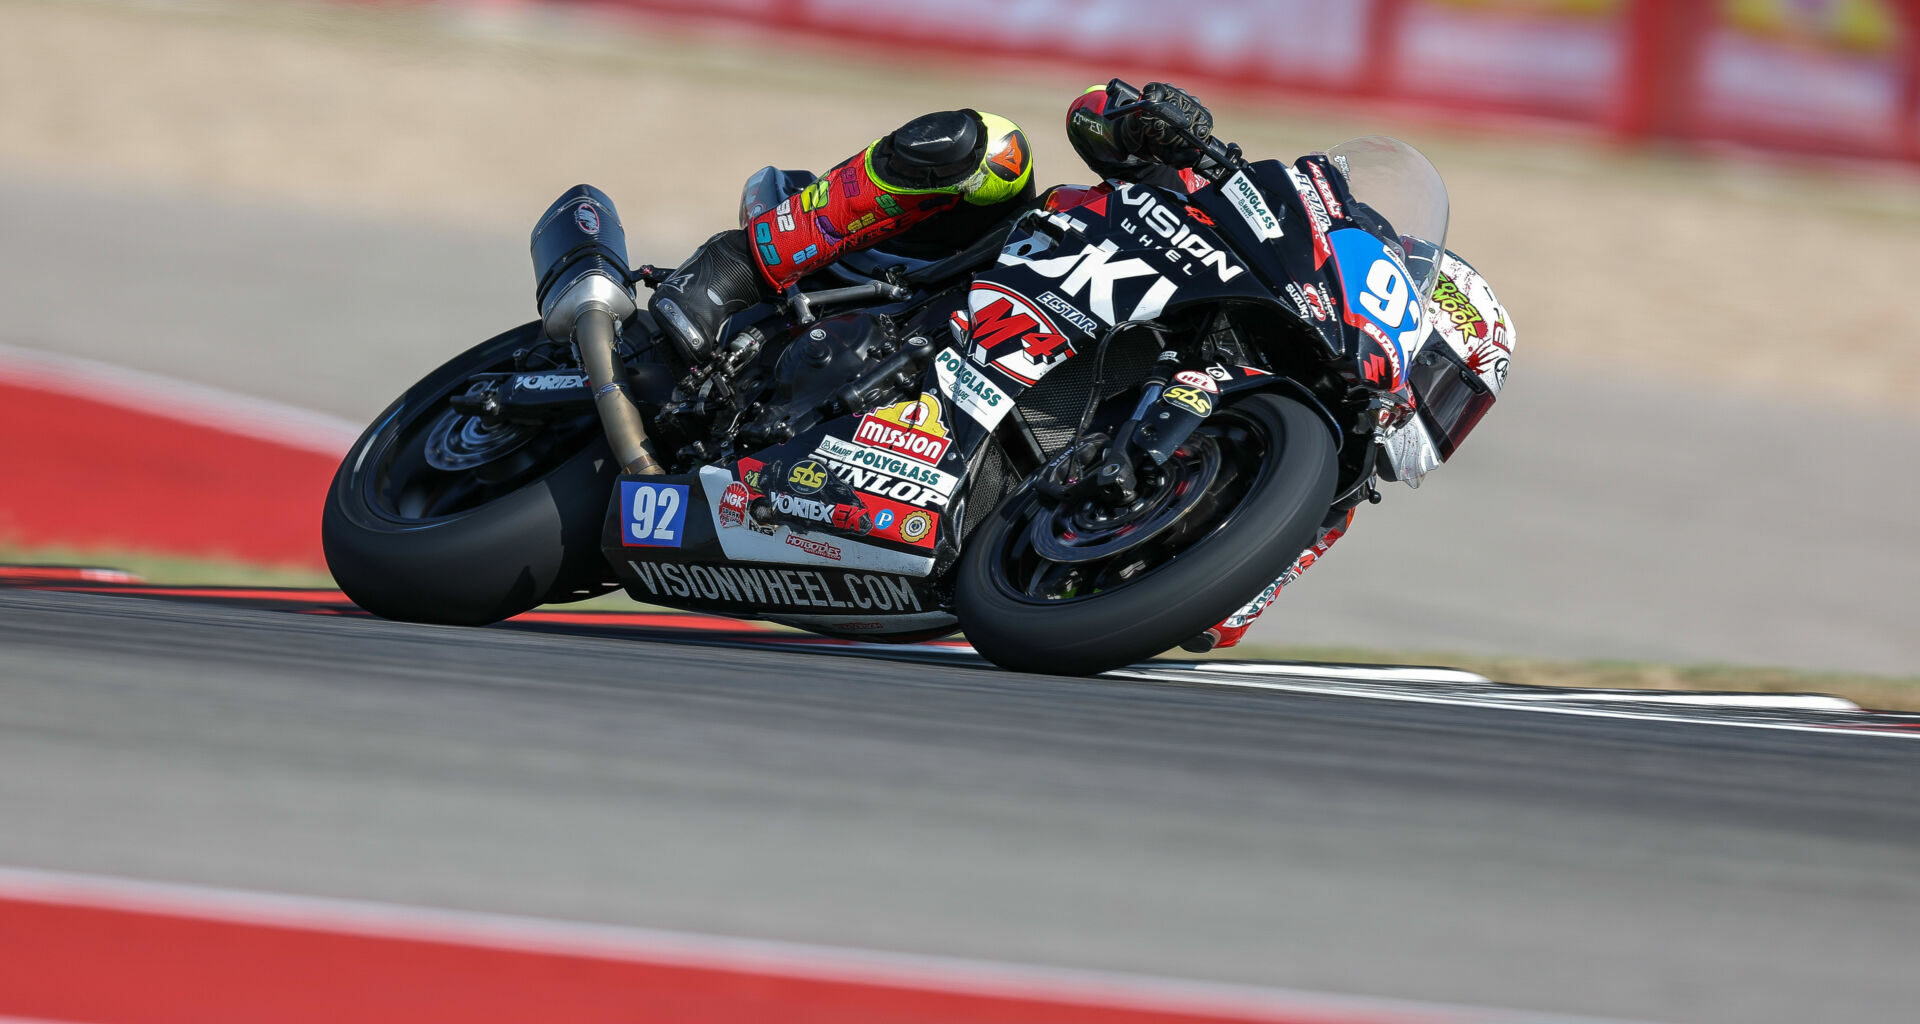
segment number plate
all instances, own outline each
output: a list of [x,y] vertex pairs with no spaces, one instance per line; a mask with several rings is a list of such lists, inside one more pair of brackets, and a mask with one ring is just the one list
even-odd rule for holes
[[680,548],[682,544],[689,492],[689,485],[625,481],[621,481],[621,497],[624,514],[622,539],[625,546],[667,547]]

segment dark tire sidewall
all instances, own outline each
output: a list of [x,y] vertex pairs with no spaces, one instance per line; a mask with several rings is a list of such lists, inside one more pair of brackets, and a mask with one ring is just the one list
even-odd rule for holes
[[1089,599],[1052,605],[1018,599],[1000,587],[996,564],[1016,518],[1013,506],[996,511],[969,539],[957,571],[957,612],[963,629],[977,650],[1003,668],[1080,676],[1139,662],[1172,648],[1223,620],[1279,576],[1313,541],[1332,499],[1336,470],[1334,442],[1322,417],[1294,399],[1271,393],[1260,393],[1237,400],[1231,407],[1259,423],[1269,440],[1266,472],[1240,502],[1261,506],[1257,515],[1243,508],[1220,528],[1141,580]]
[[598,548],[605,511],[616,469],[604,438],[598,436],[537,479],[485,504],[439,519],[415,523],[396,521],[368,505],[366,474],[376,471],[391,437],[436,404],[449,386],[534,339],[537,325],[527,324],[482,343],[438,367],[388,407],[348,451],[329,488],[322,524],[323,549],[337,584],[358,606],[379,616],[408,621],[469,625],[493,622],[598,585],[613,577]]

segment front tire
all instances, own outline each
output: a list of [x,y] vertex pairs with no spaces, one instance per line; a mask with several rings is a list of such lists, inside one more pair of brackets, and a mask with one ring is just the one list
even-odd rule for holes
[[957,615],[973,647],[994,663],[1010,670],[1067,675],[1088,675],[1132,664],[1166,651],[1221,621],[1277,577],[1311,544],[1331,502],[1337,474],[1335,443],[1323,419],[1301,402],[1278,394],[1258,393],[1222,409],[1204,426],[1223,463],[1240,462],[1241,472],[1213,477],[1225,482],[1206,520],[1189,526],[1190,542],[1150,558],[1134,551],[1115,558],[1125,566],[1092,563],[1072,571],[1079,574],[1063,596],[1035,592],[1062,566],[1039,559],[1029,539],[1037,518],[1054,514],[1031,486],[1017,493],[970,536],[957,573]]
[[538,322],[504,333],[450,360],[400,397],[366,431],[347,454],[330,487],[322,523],[323,548],[335,581],[356,605],[382,618],[449,625],[480,625],[508,618],[544,603],[575,599],[613,588],[612,575],[598,548],[616,465],[597,422],[591,415],[514,437],[457,419],[448,403],[475,373],[512,370],[516,352],[542,345]]

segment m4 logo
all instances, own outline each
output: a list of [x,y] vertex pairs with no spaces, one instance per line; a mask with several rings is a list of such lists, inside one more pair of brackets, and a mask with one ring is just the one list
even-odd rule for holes
[[969,293],[971,357],[976,362],[991,364],[1024,384],[1033,385],[1054,366],[1073,355],[1074,349],[1069,339],[1046,313],[1024,295],[991,282],[976,281]]

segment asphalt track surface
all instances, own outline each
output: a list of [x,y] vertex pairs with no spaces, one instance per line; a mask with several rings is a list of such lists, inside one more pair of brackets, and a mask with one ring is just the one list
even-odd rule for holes
[[[1621,375],[1548,371],[1528,357],[1555,342],[1527,328],[1525,296],[1512,296],[1522,341],[1512,387],[1458,458],[1415,493],[1393,484],[1382,507],[1362,509],[1353,532],[1256,627],[1255,640],[1416,650],[1782,665],[1912,675],[1920,650],[1911,614],[1920,553],[1910,510],[1920,506],[1920,476],[1898,471],[1920,447],[1920,425],[1660,380],[1658,367],[1620,367]],[[130,193],[20,180],[1,182],[0,343],[105,360],[365,422],[425,370],[473,342],[531,317],[532,293],[524,233],[465,234],[395,216],[364,222],[239,198]],[[636,239],[633,259],[671,262],[679,253],[650,251]],[[549,200],[529,196],[529,222]]]
[[511,629],[464,630],[126,597],[0,590],[0,864],[914,952],[1629,1018],[1731,1022],[1906,1019],[1917,995],[1910,959],[1920,944],[1920,739],[1571,717],[1157,683],[1067,679],[786,651],[716,648]]

